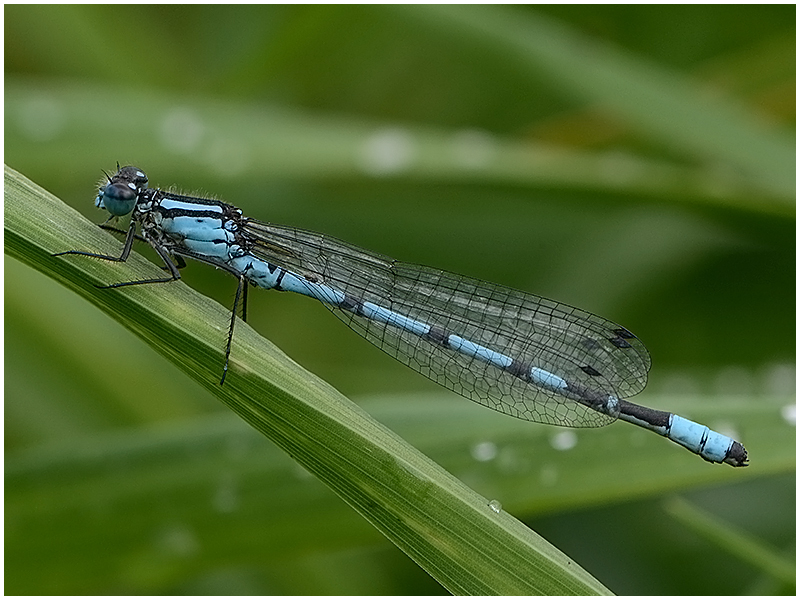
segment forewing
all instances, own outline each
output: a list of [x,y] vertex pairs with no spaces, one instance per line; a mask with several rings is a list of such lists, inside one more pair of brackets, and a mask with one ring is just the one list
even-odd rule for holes
[[[397,261],[322,234],[248,220],[245,230],[257,257],[316,282],[323,283],[360,301],[370,302],[554,374],[591,393],[625,398],[636,394],[645,387],[651,357],[640,340],[615,323],[582,310],[518,290],[424,266]],[[501,368],[449,348],[434,340],[333,306],[328,306],[344,323],[391,356],[443,386],[489,408],[529,421],[574,427],[601,426],[613,421],[615,416],[601,413],[544,387],[540,387]]]

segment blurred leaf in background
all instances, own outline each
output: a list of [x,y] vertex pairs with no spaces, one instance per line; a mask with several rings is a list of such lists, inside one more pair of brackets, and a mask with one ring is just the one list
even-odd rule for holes
[[[350,6],[25,6],[5,7],[5,162],[98,222],[93,184],[118,161],[146,169],[152,185],[214,195],[263,220],[317,230],[380,252],[520,288],[590,310],[626,325],[645,341],[654,359],[650,385],[637,402],[738,431],[752,458],[747,471],[710,465],[662,440],[622,424],[580,432],[517,422],[451,397],[370,347],[312,301],[263,292],[251,294],[250,323],[303,366],[321,376],[466,483],[530,525],[618,594],[793,594],[794,531],[795,223],[794,206],[795,38],[793,6],[354,7]],[[59,285],[9,257],[5,262],[6,591],[13,594],[181,593],[431,594],[443,589],[318,482],[228,414],[209,394],[115,322]],[[215,270],[193,263],[183,274],[189,285],[229,305],[235,284]]]

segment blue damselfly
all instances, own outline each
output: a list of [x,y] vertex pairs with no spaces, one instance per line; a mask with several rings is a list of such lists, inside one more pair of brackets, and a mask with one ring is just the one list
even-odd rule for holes
[[130,214],[132,219],[119,257],[73,250],[54,255],[74,254],[120,262],[127,260],[138,230],[165,263],[167,277],[116,283],[102,287],[111,288],[179,280],[185,256],[223,269],[239,279],[228,334],[221,384],[228,374],[231,344],[239,303],[245,319],[248,285],[302,294],[319,300],[351,328],[391,356],[443,386],[489,408],[525,420],[569,427],[596,427],[621,419],[663,435],[711,462],[747,466],[747,452],[739,442],[672,413],[650,409],[623,400],[640,392],[645,387],[652,360],[642,342],[624,327],[580,309],[514,289],[428,267],[401,262],[319,233],[261,222],[244,216],[238,208],[217,200],[186,196],[149,187],[146,173],[133,166],[119,167],[116,173],[100,186],[95,205],[110,212],[112,219]]

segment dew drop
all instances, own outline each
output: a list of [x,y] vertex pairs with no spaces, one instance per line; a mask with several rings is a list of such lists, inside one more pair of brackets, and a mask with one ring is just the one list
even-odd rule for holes
[[553,448],[560,451],[565,451],[574,448],[577,444],[577,436],[575,432],[570,430],[566,430],[557,433],[550,438],[550,443]]
[[394,129],[385,129],[377,131],[366,139],[359,150],[358,165],[365,173],[375,176],[382,176],[401,172],[409,168],[414,159],[416,152],[415,143],[410,133],[405,130],[398,128]]
[[496,445],[492,442],[481,442],[472,446],[471,450],[471,454],[474,459],[480,462],[487,462],[492,460],[497,456],[498,450]]

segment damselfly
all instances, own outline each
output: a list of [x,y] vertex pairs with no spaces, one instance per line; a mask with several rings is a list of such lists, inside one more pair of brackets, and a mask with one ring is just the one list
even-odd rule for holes
[[747,452],[739,442],[679,416],[637,405],[622,399],[639,393],[646,385],[651,359],[643,343],[626,328],[580,309],[517,290],[428,267],[401,262],[318,233],[261,222],[244,216],[238,208],[220,201],[181,195],[149,187],[146,173],[133,166],[119,167],[116,173],[100,186],[95,205],[111,213],[109,220],[131,213],[131,222],[119,257],[72,250],[54,255],[74,254],[120,262],[128,260],[138,229],[164,262],[168,277],[115,283],[104,288],[178,281],[185,256],[225,270],[239,279],[228,334],[221,384],[227,376],[233,331],[240,301],[246,316],[247,285],[302,294],[319,300],[352,329],[396,359],[443,386],[489,408],[525,420],[569,427],[597,427],[621,419],[661,434],[711,462],[747,465]]

